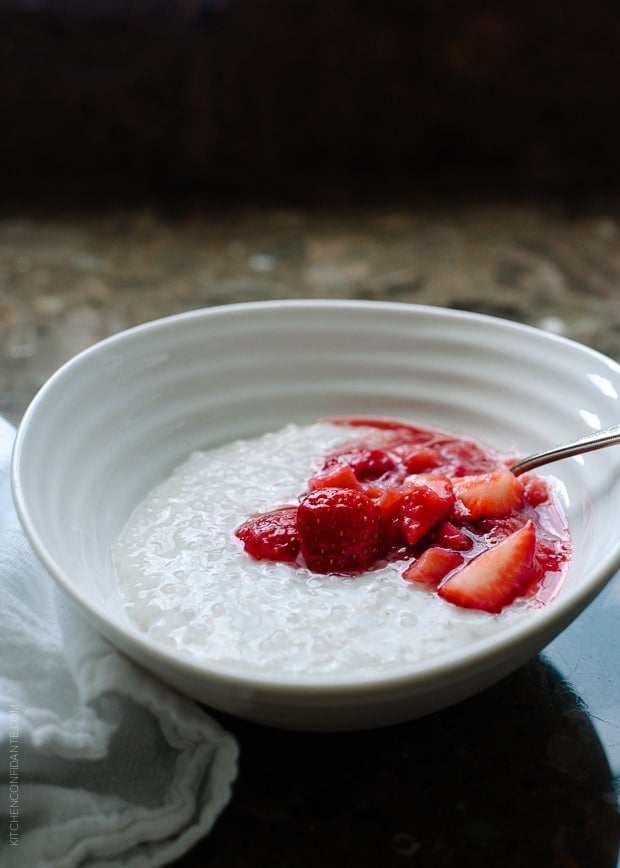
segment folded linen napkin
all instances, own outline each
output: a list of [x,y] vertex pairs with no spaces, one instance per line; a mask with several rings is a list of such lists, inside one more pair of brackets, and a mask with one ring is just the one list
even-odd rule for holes
[[21,530],[11,499],[8,467],[15,430],[0,417],[0,692],[0,735],[3,794],[0,810],[0,864],[18,868],[69,868],[76,866],[150,868],[172,862],[208,832],[229,798],[236,771],[237,745],[231,737],[195,703],[182,697],[131,663],[102,638],[41,566]]

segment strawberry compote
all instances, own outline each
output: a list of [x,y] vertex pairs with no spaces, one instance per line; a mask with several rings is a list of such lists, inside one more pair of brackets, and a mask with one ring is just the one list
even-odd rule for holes
[[248,518],[236,531],[247,552],[256,559],[268,559],[304,566],[317,573],[353,576],[394,561],[405,561],[402,578],[435,589],[440,597],[456,605],[497,613],[519,597],[529,597],[541,604],[557,591],[571,551],[564,519],[549,484],[539,476],[514,477],[507,466],[511,460],[473,441],[395,421],[337,420],[332,421],[355,428],[363,425],[383,432],[382,444],[358,442],[329,454],[309,480],[296,505],[281,507]]
[[242,670],[294,675],[376,673],[459,649],[531,616],[558,592],[570,557],[570,541],[562,509],[548,480],[531,474],[516,478],[507,469],[514,458],[450,433],[382,420],[331,419],[304,426],[291,425],[253,440],[237,441],[190,457],[137,508],[114,549],[115,571],[128,614],[152,637],[193,655]]

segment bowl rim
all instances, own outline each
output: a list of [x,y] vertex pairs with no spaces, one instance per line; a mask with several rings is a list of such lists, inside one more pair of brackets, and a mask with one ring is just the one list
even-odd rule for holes
[[432,682],[482,664],[492,651],[496,656],[507,653],[520,641],[543,648],[553,625],[562,624],[561,631],[601,592],[620,568],[620,539],[586,581],[558,596],[550,605],[532,611],[532,617],[521,620],[498,633],[477,640],[462,649],[454,649],[415,663],[403,664],[378,672],[303,675],[262,670],[253,671],[194,657],[188,652],[157,642],[128,620],[121,623],[102,606],[95,603],[76,587],[50,555],[37,529],[22,488],[21,475],[32,424],[50,392],[83,363],[135,338],[157,330],[178,327],[198,319],[280,310],[327,309],[379,309],[392,313],[471,321],[514,332],[536,335],[538,339],[565,346],[606,366],[620,379],[620,364],[597,350],[566,337],[549,332],[535,326],[487,314],[425,304],[371,300],[316,298],[290,298],[284,299],[232,303],[188,310],[147,321],[124,329],[98,341],[67,360],[45,381],[28,406],[18,426],[12,452],[10,477],[15,508],[22,527],[39,560],[60,587],[116,645],[137,647],[141,657],[196,677],[207,676],[212,681],[255,693],[265,690],[290,695],[337,695],[350,696],[377,688],[396,689],[400,686],[431,686]]

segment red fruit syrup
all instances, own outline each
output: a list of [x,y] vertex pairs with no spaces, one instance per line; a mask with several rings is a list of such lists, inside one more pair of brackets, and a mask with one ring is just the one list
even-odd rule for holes
[[507,468],[515,457],[508,458],[478,442],[442,431],[384,419],[340,418],[323,420],[353,427],[367,426],[383,431],[381,447],[357,443],[327,454],[296,503],[248,518],[235,532],[252,558],[286,562],[292,567],[303,566],[318,574],[351,577],[377,569],[391,562],[402,562],[402,580],[425,587],[454,605],[497,613],[518,598],[529,598],[534,605],[544,605],[558,593],[571,556],[570,538],[565,518],[550,482],[531,473],[516,478]]

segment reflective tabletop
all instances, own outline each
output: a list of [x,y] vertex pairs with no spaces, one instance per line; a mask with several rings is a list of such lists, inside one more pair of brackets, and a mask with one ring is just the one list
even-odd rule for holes
[[620,584],[617,576],[594,602],[546,651],[497,685],[458,705],[413,722],[374,731],[332,734],[309,734],[278,731],[220,715],[220,720],[237,736],[241,749],[240,771],[232,801],[209,836],[178,863],[185,866],[206,865],[216,868],[286,866],[305,868],[385,866],[427,868],[468,865],[480,868],[617,868],[620,828],[617,810],[620,766],[620,639],[617,626],[620,609]]

